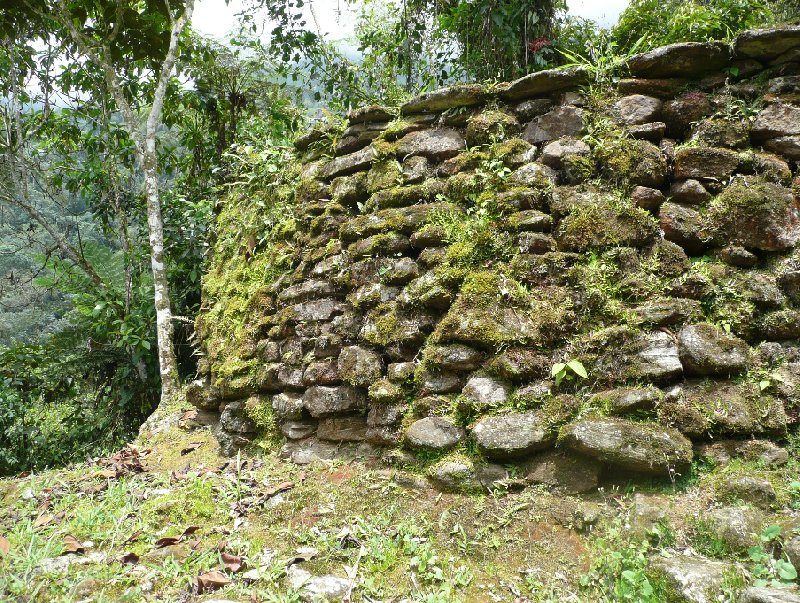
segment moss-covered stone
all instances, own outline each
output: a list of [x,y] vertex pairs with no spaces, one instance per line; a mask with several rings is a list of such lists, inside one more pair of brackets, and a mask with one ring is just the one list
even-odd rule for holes
[[517,119],[514,115],[503,111],[495,110],[491,110],[478,114],[469,121],[466,131],[466,138],[468,146],[475,146],[486,145],[497,141],[501,141],[513,136],[519,132],[520,125]]
[[653,217],[647,212],[635,206],[628,200],[619,200],[607,197],[599,197],[595,203],[576,207],[562,220],[555,234],[560,248],[566,251],[584,251],[594,248],[603,248],[615,246],[627,246],[642,247],[653,241],[657,233],[657,225]]
[[800,206],[794,197],[791,190],[757,177],[738,178],[710,204],[707,220],[716,242],[723,244],[731,243],[766,251],[784,251],[793,248],[800,239]]
[[667,172],[667,165],[666,160],[658,147],[648,141],[622,138],[617,138],[603,141],[594,148],[593,154],[604,176],[620,184],[628,184],[645,186],[653,188],[661,188],[666,180]]

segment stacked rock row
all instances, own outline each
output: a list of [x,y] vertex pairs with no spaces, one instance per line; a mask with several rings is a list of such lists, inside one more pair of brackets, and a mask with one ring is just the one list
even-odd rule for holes
[[[247,407],[267,407],[287,441],[283,452],[298,463],[348,448],[377,454],[388,447],[439,460],[430,476],[444,487],[478,487],[508,477],[501,463],[515,462],[523,479],[576,491],[596,487],[602,469],[609,467],[660,475],[682,471],[693,459],[693,440],[782,436],[800,408],[800,259],[794,249],[800,239],[800,206],[792,185],[800,155],[800,53],[800,28],[745,32],[730,46],[717,43],[676,44],[633,57],[607,108],[592,106],[582,92],[589,76],[582,67],[539,72],[488,91],[478,86],[460,85],[425,94],[401,106],[399,118],[379,106],[354,111],[333,149],[324,149],[325,131],[314,130],[295,143],[304,164],[304,178],[296,196],[299,256],[294,270],[272,286],[271,312],[261,321],[254,353],[261,364],[252,380],[206,390],[201,405],[222,409],[218,432],[226,448],[243,444],[256,430]],[[491,244],[512,241],[510,255],[482,259],[466,271],[455,262],[454,243],[436,216],[464,214],[465,221],[476,217],[460,192],[477,182],[501,216]],[[587,284],[598,257],[604,258],[623,310],[611,315]],[[550,367],[570,357],[580,359],[590,374],[584,381],[576,373],[569,387],[554,388]],[[490,188],[481,174],[486,157],[499,157],[503,169]],[[729,305],[742,311],[727,322],[723,310]],[[606,141],[598,124],[618,132]]]

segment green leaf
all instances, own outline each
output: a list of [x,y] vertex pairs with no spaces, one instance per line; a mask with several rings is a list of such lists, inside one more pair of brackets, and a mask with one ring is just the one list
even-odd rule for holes
[[760,391],[763,391],[770,387],[772,381],[768,380],[761,380],[759,383],[759,387]]
[[798,575],[796,570],[794,566],[790,562],[780,559],[775,562],[775,566],[779,576],[782,580],[791,581],[796,579]]
[[772,524],[763,531],[760,536],[761,540],[765,542],[768,542],[773,540],[779,536],[781,532],[781,527],[775,524]]
[[567,363],[568,367],[576,374],[582,378],[587,378],[588,374],[584,366],[580,361],[576,360],[572,360]]
[[563,373],[567,365],[563,363],[558,363],[554,364],[551,370],[551,376],[556,377],[559,373]]

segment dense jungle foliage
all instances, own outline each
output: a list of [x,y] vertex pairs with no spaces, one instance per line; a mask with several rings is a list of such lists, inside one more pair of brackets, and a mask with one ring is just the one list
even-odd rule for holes
[[[158,403],[160,383],[142,166],[134,160],[134,142],[123,127],[118,105],[97,64],[77,59],[67,21],[58,21],[58,10],[84,11],[81,1],[55,2],[48,17],[48,3],[4,3],[0,24],[0,115],[3,121],[0,169],[0,474],[57,465],[106,451],[130,438]],[[327,40],[300,0],[252,0],[241,15],[241,29],[224,44],[185,30],[180,37],[177,65],[167,88],[157,143],[166,260],[175,326],[174,344],[182,380],[196,373],[192,325],[200,304],[200,287],[219,199],[232,188],[271,177],[283,169],[291,140],[311,119],[337,120],[321,106],[337,111],[373,102],[396,106],[411,95],[454,82],[499,82],[538,70],[576,62],[604,69],[631,52],[677,41],[730,38],[741,30],[771,23],[797,21],[800,10],[797,0],[633,0],[610,30],[570,14],[563,0],[352,1],[359,14],[352,41]],[[98,40],[123,34],[115,48],[127,94],[142,101],[133,108],[143,113],[152,101],[152,79],[166,51],[159,8],[111,1],[98,4],[103,11],[120,14],[112,31],[93,31]]]

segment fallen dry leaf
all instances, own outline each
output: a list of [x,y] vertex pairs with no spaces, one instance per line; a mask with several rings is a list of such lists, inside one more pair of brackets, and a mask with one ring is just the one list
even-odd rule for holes
[[231,579],[229,578],[223,573],[217,570],[211,570],[196,577],[194,581],[195,591],[199,594],[219,589],[231,583]]
[[2,555],[6,555],[9,553],[10,549],[10,543],[5,537],[1,536],[0,537],[0,553],[2,553]]
[[198,449],[202,444],[202,442],[192,442],[182,449],[180,452],[181,455],[185,455]]
[[117,477],[117,471],[110,469],[104,469],[94,473],[94,477],[100,477],[108,479],[115,478]]
[[74,536],[68,534],[64,538],[64,550],[61,554],[81,554],[85,552],[85,550],[81,542],[77,540]]
[[140,537],[143,532],[144,531],[140,529],[138,530],[137,530],[123,542],[123,544],[127,544],[135,541]]
[[137,554],[131,552],[124,554],[120,561],[123,564],[135,564],[139,562],[140,558]]
[[188,536],[193,534],[200,529],[199,526],[188,526],[184,531],[182,534],[182,537]]
[[182,538],[181,536],[176,536],[178,537],[172,536],[174,537],[163,537],[158,539],[153,545],[158,548],[162,548],[168,546],[172,546],[177,544],[181,542]]
[[225,569],[233,573],[238,572],[242,567],[242,557],[222,552],[221,557]]
[[264,496],[265,498],[269,498],[279,493],[287,491],[291,489],[295,486],[294,482],[290,481],[285,481],[273,486],[265,491]]
[[46,526],[53,522],[55,518],[51,515],[40,515],[34,522],[32,527],[35,528]]

